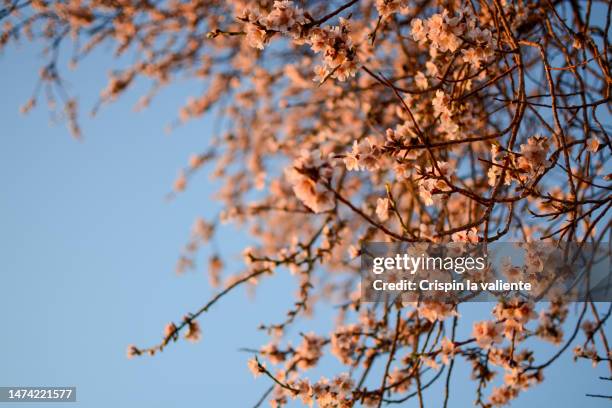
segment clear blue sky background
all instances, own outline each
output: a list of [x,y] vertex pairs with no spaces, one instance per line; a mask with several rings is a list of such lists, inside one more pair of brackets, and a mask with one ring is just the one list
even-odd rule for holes
[[[83,114],[84,142],[74,142],[63,125],[52,125],[45,107],[35,109],[28,117],[20,116],[18,108],[31,94],[40,62],[36,49],[27,43],[17,49],[12,48],[0,56],[0,326],[0,386],[73,385],[78,387],[78,402],[71,407],[251,407],[270,383],[266,378],[254,380],[244,364],[249,356],[236,350],[241,347],[256,347],[266,340],[255,328],[262,322],[280,322],[289,306],[296,284],[284,275],[262,284],[255,300],[250,300],[241,289],[227,297],[202,319],[203,340],[196,344],[180,342],[153,358],[125,359],[127,344],[149,345],[160,340],[164,324],[198,308],[212,293],[202,268],[179,278],[174,273],[174,265],[196,216],[213,214],[219,209],[211,200],[213,188],[204,173],[197,176],[188,191],[173,202],[163,200],[177,173],[191,153],[202,151],[211,132],[208,119],[189,124],[167,135],[163,128],[176,117],[178,106],[199,87],[185,81],[163,92],[145,113],[132,113],[138,91],[103,109],[94,120]],[[586,392],[611,392],[597,376],[607,374],[603,366],[593,370],[588,362],[573,363],[569,353],[545,373],[546,381],[512,403],[516,407],[608,407],[607,402],[584,397]],[[70,74],[71,89],[77,92],[84,111],[92,107],[105,81],[110,59],[103,55],[95,55]],[[459,365],[452,383],[453,407],[471,407],[475,388],[464,365]],[[223,231],[217,242],[226,250],[238,252],[247,238],[231,226]],[[326,330],[332,324],[329,311],[319,310],[316,319],[305,323],[305,329]],[[462,309],[467,321],[487,317],[489,305],[477,304]],[[428,407],[440,407],[441,388],[434,387],[426,392]],[[337,374],[337,364],[330,360],[311,376]],[[540,358],[550,356],[553,351],[546,348]],[[464,326],[460,332],[465,337],[469,328]]]

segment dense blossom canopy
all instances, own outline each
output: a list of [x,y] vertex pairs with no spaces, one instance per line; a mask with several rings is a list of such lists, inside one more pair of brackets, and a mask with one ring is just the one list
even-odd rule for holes
[[[65,91],[59,62],[64,56],[76,65],[94,49],[112,43],[116,55],[131,54],[133,63],[113,72],[95,108],[116,99],[141,77],[152,85],[137,107],[144,109],[159,90],[179,77],[189,77],[206,84],[204,92],[194,95],[179,111],[177,124],[209,114],[218,116],[222,130],[210,137],[210,148],[192,156],[174,186],[174,195],[189,187],[192,175],[203,169],[224,182],[217,195],[225,210],[215,219],[198,219],[178,271],[191,267],[198,247],[211,240],[219,223],[233,222],[247,228],[257,245],[244,249],[245,270],[229,274],[219,254],[209,261],[210,284],[220,290],[205,306],[166,327],[161,344],[148,348],[130,346],[128,355],[155,354],[180,336],[196,342],[202,336],[197,319],[234,288],[291,272],[299,283],[294,306],[284,321],[261,325],[272,337],[247,364],[255,376],[267,377],[272,385],[266,397],[276,407],[292,399],[325,407],[374,406],[416,398],[423,406],[423,390],[436,381],[445,382],[445,407],[451,393],[449,385],[455,359],[466,359],[472,366],[477,406],[502,406],[544,378],[546,370],[563,351],[576,345],[574,356],[609,365],[611,355],[604,328],[611,309],[600,311],[593,302],[580,303],[577,327],[567,327],[568,303],[564,298],[542,305],[519,301],[494,304],[489,321],[463,322],[458,305],[438,302],[361,304],[358,259],[363,241],[439,243],[548,240],[597,243],[610,241],[611,174],[609,29],[612,3],[595,0],[441,0],[261,1],[231,0],[153,1],[145,0],[2,0],[0,48],[25,38],[45,43],[46,57],[33,97],[22,109],[27,112],[43,96],[66,118],[75,136],[80,136],[76,99]],[[300,317],[310,314],[315,303],[327,299],[339,306],[336,327],[329,333],[304,333],[294,346],[284,336],[291,325],[299,332]],[[330,378],[309,378],[308,371],[330,354],[346,367],[346,373],[330,373]],[[545,341],[559,347],[552,355],[535,355],[526,340]],[[474,326],[470,338],[457,338],[456,327],[462,323]],[[375,364],[383,374],[374,379]]]

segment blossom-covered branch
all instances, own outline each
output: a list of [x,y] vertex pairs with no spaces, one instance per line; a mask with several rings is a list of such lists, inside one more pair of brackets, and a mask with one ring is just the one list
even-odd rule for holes
[[[195,152],[180,171],[169,198],[176,199],[196,181],[192,176],[203,170],[222,182],[216,196],[223,208],[220,214],[198,219],[176,269],[180,272],[195,267],[198,249],[215,241],[216,229],[233,222],[248,231],[254,245],[244,250],[244,269],[228,274],[223,258],[233,255],[216,248],[207,265],[211,287],[220,288],[200,309],[167,326],[159,344],[145,348],[130,346],[128,355],[154,354],[180,338],[199,341],[205,314],[228,293],[241,286],[256,287],[259,281],[290,273],[297,281],[297,293],[284,318],[262,316],[260,328],[270,334],[270,342],[255,350],[258,357],[247,363],[255,375],[265,374],[272,387],[265,395],[275,407],[297,398],[305,404],[340,407],[404,402],[413,397],[424,407],[427,388],[443,382],[445,406],[451,404],[453,365],[462,360],[471,365],[477,406],[502,406],[545,379],[545,371],[573,347],[575,357],[612,368],[609,341],[605,330],[612,310],[590,301],[580,304],[576,325],[568,326],[569,303],[562,297],[546,305],[519,301],[494,304],[489,319],[472,323],[460,315],[460,304],[437,302],[368,304],[361,301],[358,257],[364,241],[407,242],[419,245],[454,242],[535,241],[587,243],[598,247],[610,241],[612,194],[610,123],[610,27],[612,3],[605,1],[414,0],[284,1],[207,0],[150,2],[139,0],[5,0],[0,11],[0,50],[26,38],[43,45],[45,58],[31,99],[21,108],[25,114],[45,97],[54,113],[66,119],[74,135],[81,136],[76,99],[64,87],[63,60],[75,67],[94,50],[114,46],[115,56],[129,54],[131,63],[113,71],[93,108],[94,112],[125,94],[138,79],[151,85],[135,107],[142,110],[179,76],[204,85],[178,110],[174,126],[209,115],[220,122],[201,152]],[[300,333],[302,319],[328,298],[339,312],[333,329],[326,333]],[[308,372],[326,358],[336,358],[346,369],[327,378],[308,379]],[[532,344],[538,340],[552,344],[548,355],[536,354]],[[457,338],[460,325],[471,325],[469,338]],[[537,272],[543,262],[535,255],[527,266]],[[290,342],[293,333],[300,332],[297,347]]]

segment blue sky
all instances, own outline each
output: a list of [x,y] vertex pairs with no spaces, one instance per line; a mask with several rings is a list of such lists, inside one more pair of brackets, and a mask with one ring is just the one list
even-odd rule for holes
[[[84,142],[73,141],[64,125],[52,125],[44,105],[25,117],[17,113],[32,91],[39,65],[36,48],[26,43],[0,54],[0,183],[0,317],[3,328],[0,342],[0,386],[77,385],[79,402],[69,406],[86,407],[252,406],[270,383],[265,379],[254,380],[246,368],[247,355],[236,350],[241,347],[255,347],[267,340],[256,329],[261,322],[279,322],[290,305],[295,283],[285,275],[262,283],[255,299],[249,299],[241,289],[227,297],[202,319],[203,340],[196,344],[180,342],[154,358],[125,359],[127,344],[148,345],[160,339],[164,324],[200,307],[212,293],[202,268],[179,278],[173,268],[195,218],[216,213],[220,208],[210,200],[214,188],[204,173],[196,176],[187,192],[170,203],[163,198],[190,154],[204,150],[211,131],[208,119],[190,123],[167,135],[163,128],[174,119],[178,108],[194,88],[189,82],[181,82],[161,93],[146,112],[135,114],[131,109],[140,94],[132,92],[118,102],[102,109],[95,119],[82,114]],[[605,391],[606,384],[596,378],[607,373],[603,366],[593,370],[588,362],[573,363],[569,353],[545,373],[546,382],[520,397],[512,406],[603,407],[605,402],[584,397],[584,393]],[[94,55],[69,76],[72,90],[77,93],[84,112],[93,106],[111,65],[105,55]],[[454,407],[471,406],[475,391],[465,367],[459,364],[452,384]],[[217,244],[229,253],[238,252],[247,239],[242,231],[227,227],[218,238]],[[304,330],[327,330],[332,319],[328,310],[319,310],[315,319],[304,324]],[[490,307],[477,303],[462,310],[466,321],[486,317]],[[337,374],[338,365],[330,359],[312,377]],[[433,388],[425,393],[430,406],[440,406],[440,388]],[[540,356],[549,356],[554,351],[546,348]]]

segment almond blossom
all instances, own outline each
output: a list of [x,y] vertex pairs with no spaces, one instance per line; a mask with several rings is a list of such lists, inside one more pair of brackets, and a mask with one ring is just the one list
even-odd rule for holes
[[[436,368],[460,360],[471,366],[478,406],[503,406],[539,384],[552,362],[575,349],[575,357],[608,369],[607,308],[597,302],[574,306],[559,293],[546,303],[502,298],[481,307],[493,312],[491,320],[475,321],[462,304],[438,300],[365,302],[359,264],[366,242],[410,244],[417,257],[435,244],[513,242],[604,243],[610,232],[610,143],[605,110],[609,101],[610,68],[603,38],[606,34],[604,2],[590,2],[588,9],[568,7],[564,2],[408,2],[403,0],[343,1],[213,1],[148,3],[8,0],[0,9],[0,49],[9,54],[17,43],[32,41],[51,52],[43,53],[32,96],[23,105],[23,114],[48,105],[54,119],[65,120],[73,136],[80,137],[78,87],[63,68],[110,49],[108,67],[111,73],[93,105],[96,112],[130,92],[143,92],[136,107],[143,110],[178,80],[188,83],[186,100],[169,113],[170,131],[192,120],[194,125],[209,124],[198,140],[207,150],[186,153],[167,199],[193,199],[182,193],[212,179],[214,207],[204,206],[177,258],[177,272],[194,271],[193,279],[203,279],[205,303],[176,323],[168,324],[149,347],[128,346],[128,357],[156,355],[184,339],[206,348],[202,332],[206,313],[216,313],[233,300],[227,295],[244,287],[254,302],[275,302],[282,309],[271,316],[251,315],[266,339],[260,344],[245,343],[258,354],[246,366],[273,389],[263,398],[278,407],[293,403],[332,407],[379,406],[420,393],[430,407],[424,384],[440,391]],[[512,259],[501,263],[499,273],[511,283],[527,279],[539,290],[551,283],[545,269],[557,266],[557,254],[536,247],[528,250],[522,266]],[[271,298],[261,295],[261,282],[289,278],[294,284]],[[243,248],[223,241],[237,233],[249,242]],[[479,281],[495,271],[489,263],[486,270],[469,277]],[[223,336],[222,329],[210,327],[206,337]],[[322,364],[327,359],[335,360],[333,370]]]

